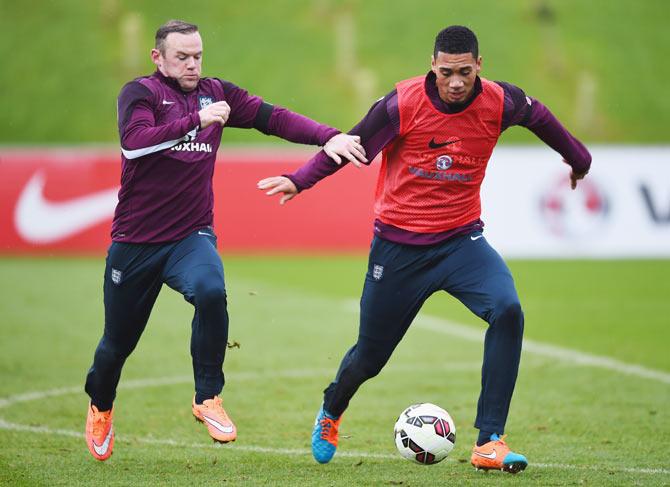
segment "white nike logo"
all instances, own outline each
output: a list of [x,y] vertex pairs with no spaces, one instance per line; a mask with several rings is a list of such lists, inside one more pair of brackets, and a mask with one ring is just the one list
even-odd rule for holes
[[175,101],[173,101],[163,100],[162,103],[164,105],[170,105],[175,103]]
[[496,452],[495,450],[490,453],[486,454],[475,451],[474,454],[485,458],[491,459],[495,459],[497,456]]
[[60,202],[48,201],[44,195],[44,190],[46,179],[44,171],[38,171],[29,180],[19,196],[14,214],[16,230],[20,237],[29,242],[37,244],[46,244],[55,242],[65,239],[112,217],[118,198],[118,187],[106,190]]
[[483,235],[479,235],[477,236],[472,236],[470,237],[472,241],[475,241],[483,237]]
[[98,446],[95,442],[95,441],[92,442],[94,451],[99,455],[104,455],[107,451],[113,434],[113,430],[111,427],[105,439],[102,444],[103,445]]
[[198,231],[198,234],[201,235],[212,237],[213,237],[213,235],[209,233],[201,231]]
[[224,433],[232,433],[235,429],[231,426],[225,426],[215,420],[203,415],[203,419],[213,426],[219,430]]

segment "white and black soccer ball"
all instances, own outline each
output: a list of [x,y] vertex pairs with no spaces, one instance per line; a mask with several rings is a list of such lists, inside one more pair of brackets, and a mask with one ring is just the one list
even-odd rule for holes
[[431,403],[423,403],[410,406],[401,413],[394,427],[395,444],[400,454],[405,458],[424,465],[428,465],[440,462],[447,457],[454,447],[456,439],[456,428],[453,420],[447,411]]

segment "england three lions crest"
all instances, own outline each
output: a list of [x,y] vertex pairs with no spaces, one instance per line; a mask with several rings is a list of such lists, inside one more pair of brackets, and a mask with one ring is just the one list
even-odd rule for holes
[[374,264],[372,273],[373,277],[376,281],[380,281],[382,279],[384,270],[384,266],[376,264]]
[[214,103],[213,97],[209,96],[200,95],[198,98],[199,102],[199,106],[200,110],[201,110]]

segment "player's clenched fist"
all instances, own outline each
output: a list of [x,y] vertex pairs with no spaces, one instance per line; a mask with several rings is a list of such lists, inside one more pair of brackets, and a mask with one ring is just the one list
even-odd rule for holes
[[219,123],[220,125],[224,125],[228,119],[231,109],[227,102],[223,101],[219,101],[211,104],[199,111],[200,123],[201,130],[206,128],[213,123]]

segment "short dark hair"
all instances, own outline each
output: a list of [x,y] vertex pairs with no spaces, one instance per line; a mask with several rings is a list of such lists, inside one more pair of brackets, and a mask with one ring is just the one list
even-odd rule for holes
[[464,26],[454,25],[444,29],[438,33],[435,40],[434,51],[434,56],[437,57],[438,52],[442,52],[452,54],[472,53],[474,59],[478,58],[478,41],[476,35],[468,28]]
[[188,34],[198,32],[198,28],[197,25],[174,19],[168,21],[159,27],[155,36],[155,48],[164,54],[165,40],[170,33],[175,33]]

